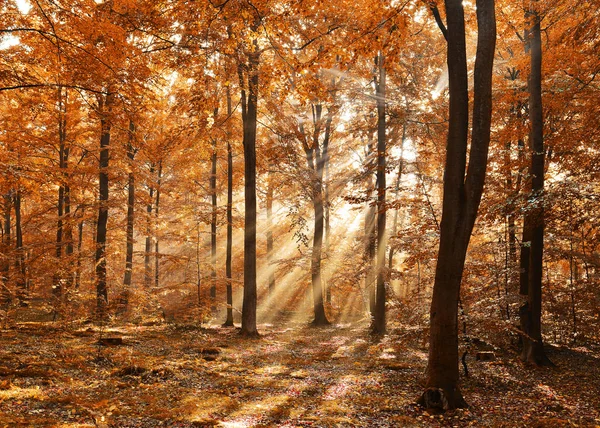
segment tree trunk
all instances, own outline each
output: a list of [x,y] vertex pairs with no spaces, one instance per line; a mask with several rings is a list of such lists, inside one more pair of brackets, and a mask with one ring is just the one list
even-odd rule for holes
[[[325,250],[326,257],[330,257],[329,253],[330,249],[330,205],[329,182],[330,179],[329,174],[329,143],[331,132],[332,115],[330,111],[328,111],[325,127],[325,135],[323,145],[324,183],[324,216]],[[325,287],[326,302],[331,305],[331,284],[327,280],[324,285]]]
[[156,191],[155,216],[155,222],[154,239],[155,237],[154,260],[155,264],[154,269],[154,287],[157,288],[159,287],[159,281],[160,277],[159,264],[160,259],[159,254],[159,241],[156,229],[158,225],[159,212],[160,198],[160,189],[162,177],[163,165],[162,160],[158,161],[158,166],[157,187]]
[[[399,196],[400,185],[402,181],[403,172],[404,168],[404,148],[406,137],[406,122],[403,125],[403,131],[401,141],[401,150],[398,170],[398,174],[396,180],[394,191],[395,191],[395,199],[397,200]],[[397,207],[394,212],[394,216],[391,234],[392,238],[396,236],[398,224],[399,210]],[[390,246],[388,258],[388,270],[391,272],[393,265],[394,247]]]
[[375,232],[376,224],[376,206],[372,200],[374,190],[373,175],[374,166],[373,157],[374,152],[373,147],[373,136],[370,130],[368,136],[366,159],[366,166],[368,178],[367,187],[367,202],[365,216],[364,232],[365,238],[365,253],[364,257],[365,263],[365,290],[368,294],[369,314],[372,318],[375,316],[376,294],[376,273],[374,265],[376,246],[376,236]]
[[256,264],[256,150],[257,110],[259,77],[258,75],[259,55],[255,40],[255,51],[248,53],[248,64],[246,72],[248,96],[246,96],[246,85],[244,85],[244,67],[240,65],[240,78],[242,102],[243,136],[245,173],[245,202],[244,253],[244,285],[241,334],[248,336],[258,336],[256,321],[257,303]]
[[521,325],[525,334],[523,340],[522,360],[537,365],[548,365],[552,364],[545,354],[541,332],[542,292],[543,264],[544,229],[545,225],[544,216],[544,187],[545,157],[543,137],[543,115],[541,86],[542,78],[542,48],[541,43],[540,16],[538,11],[534,9],[528,11],[527,15],[531,20],[531,28],[529,32],[530,73],[529,82],[529,104],[531,163],[531,192],[530,201],[531,205],[527,217],[530,223],[531,236],[529,254],[529,263],[527,295],[527,302],[521,309]]
[[[82,255],[83,230],[84,222],[82,218],[78,225],[78,239],[77,252],[78,250],[77,257],[77,265],[75,275],[75,289],[79,289],[81,283],[81,279]],[[83,212],[82,215],[83,217]]]
[[121,300],[122,310],[127,312],[128,306],[130,289],[132,282],[133,259],[134,241],[135,199],[135,187],[134,160],[136,153],[133,142],[135,137],[135,123],[130,119],[129,127],[129,131],[127,149],[127,155],[129,162],[129,166],[130,170],[128,174],[128,199],[126,237],[126,258],[123,284],[124,288]]
[[[217,248],[217,194],[216,185],[217,163],[217,157],[216,142],[214,139],[213,142],[211,164],[210,186],[211,202],[212,207],[211,214],[211,282],[210,293],[212,312],[216,311],[217,270],[217,262],[216,258]],[[215,118],[217,115],[217,109],[215,109]]]
[[449,106],[449,124],[444,179],[443,208],[440,229],[440,241],[430,314],[430,342],[426,381],[426,390],[419,400],[420,404],[430,408],[450,409],[467,406],[459,388],[458,309],[461,282],[467,249],[481,199],[485,178],[490,137],[492,88],[492,72],[495,47],[495,16],[493,0],[477,0],[478,39],[474,75],[472,133],[468,167],[465,174],[468,141],[469,111],[469,102],[464,13],[461,0],[446,0],[447,32],[447,57],[450,99]]
[[385,312],[386,296],[385,284],[386,282],[386,274],[385,253],[387,240],[386,237],[386,116],[386,105],[385,96],[386,76],[384,58],[383,54],[380,53],[377,58],[377,66],[379,71],[379,75],[376,84],[376,92],[378,123],[377,152],[377,282],[375,312],[373,320],[372,333],[380,335],[385,333],[386,329],[386,316]]
[[25,304],[27,299],[27,282],[26,278],[25,255],[23,243],[22,220],[22,215],[21,204],[22,198],[21,190],[18,186],[14,196],[15,221],[16,255],[16,259],[15,263],[16,269],[16,285],[18,298],[21,304]]
[[12,219],[11,221],[12,199],[12,193],[10,190],[7,194],[3,195],[4,202],[3,206],[4,210],[2,244],[3,242],[2,267],[2,279],[5,286],[8,284],[10,272],[10,266],[11,262],[9,253],[11,248],[11,227]]
[[[149,186],[149,201],[146,208],[147,215],[146,220],[146,229],[145,252],[144,262],[145,270],[145,285],[147,289],[150,289],[152,282],[152,267],[151,263],[152,241],[152,217],[154,197],[154,188],[151,183]],[[151,179],[152,181],[155,170],[155,163],[150,163],[150,173]]]
[[270,168],[268,172],[266,199],[267,228],[266,239],[267,253],[268,269],[269,273],[268,280],[268,284],[269,296],[272,297],[274,293],[275,285],[275,279],[273,263],[273,234],[272,227],[273,229],[272,219],[273,197],[273,174]]
[[[233,303],[232,280],[232,231],[233,175],[233,156],[231,144],[231,127],[228,123],[227,128],[227,211],[226,213],[227,221],[226,263],[226,288],[227,310],[227,317],[224,326],[233,326]],[[230,90],[228,86],[227,91],[227,112],[228,118],[231,118],[232,112],[232,104]]]
[[106,248],[108,213],[109,181],[108,173],[109,159],[109,148],[111,132],[111,125],[106,113],[110,110],[110,94],[107,95],[105,104],[100,106],[101,114],[101,135],[100,148],[99,171],[99,200],[96,236],[95,269],[96,274],[97,314],[100,319],[106,318],[106,311],[108,303],[107,277]]
[[[325,311],[323,295],[323,287],[321,273],[321,267],[324,229],[324,210],[323,187],[322,183],[323,179],[323,163],[326,153],[321,153],[320,148],[320,138],[322,105],[313,105],[313,123],[314,127],[312,139],[310,145],[305,141],[303,142],[308,166],[312,176],[312,199],[314,211],[314,220],[313,243],[311,257],[311,272],[314,316],[313,325],[318,326],[328,325],[329,323]],[[325,139],[329,138],[326,134]]]
[[62,87],[59,87],[57,91],[59,113],[58,114],[59,159],[59,182],[57,209],[58,213],[56,241],[56,270],[53,276],[53,293],[57,298],[61,297],[63,292],[62,287],[65,274],[65,264],[62,258],[64,239],[63,235],[66,210],[67,177],[68,173],[66,171],[68,159],[68,149],[66,146],[66,111],[65,100],[63,97]]

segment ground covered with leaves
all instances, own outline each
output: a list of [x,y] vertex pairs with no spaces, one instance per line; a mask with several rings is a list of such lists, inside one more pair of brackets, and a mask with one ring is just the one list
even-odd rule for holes
[[558,366],[554,368],[533,368],[524,366],[512,352],[497,354],[493,361],[476,362],[472,354],[467,360],[470,376],[462,380],[462,390],[471,408],[438,415],[429,413],[414,404],[420,393],[427,355],[421,330],[399,327],[381,340],[370,339],[365,323],[318,328],[298,324],[285,327],[261,326],[261,339],[244,339],[233,329],[187,325],[113,326],[80,325],[67,327],[50,324],[22,324],[0,331],[0,426],[129,427],[200,427],[204,426],[249,427],[359,426],[366,427],[430,426],[529,427],[600,426],[600,359],[597,352],[584,347],[574,349],[549,348],[549,356]]

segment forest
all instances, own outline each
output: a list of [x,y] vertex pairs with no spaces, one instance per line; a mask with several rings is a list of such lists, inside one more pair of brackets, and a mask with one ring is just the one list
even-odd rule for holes
[[600,82],[600,0],[1,0],[0,9],[0,426],[120,427],[197,426],[248,427],[388,427],[407,426],[600,427]]

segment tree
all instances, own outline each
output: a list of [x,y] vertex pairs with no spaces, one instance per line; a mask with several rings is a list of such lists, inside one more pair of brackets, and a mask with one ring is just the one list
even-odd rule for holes
[[447,44],[447,56],[450,102],[443,190],[443,205],[438,256],[430,315],[430,342],[425,391],[418,402],[426,407],[449,409],[467,406],[459,388],[458,329],[458,303],[460,296],[460,288],[467,249],[481,199],[485,178],[490,137],[492,102],[492,76],[496,34],[495,9],[494,0],[480,0],[476,1],[478,34],[473,90],[474,94],[471,142],[467,167],[467,152],[469,129],[469,102],[464,10],[461,0],[445,0],[447,28],[440,22]]
[[[248,61],[244,63],[240,62],[238,68],[241,92],[245,175],[244,192],[245,196],[244,231],[244,289],[242,315],[242,334],[250,337],[258,336],[256,321],[257,291],[256,280],[256,192],[256,144],[259,73],[260,50],[256,39],[255,38],[245,54]],[[256,16],[252,25],[251,31],[256,32],[259,27],[261,18]]]
[[[526,272],[527,287],[522,287],[521,292],[527,295],[527,302],[520,308],[521,322],[521,328],[524,334],[523,339],[522,360],[538,365],[552,365],[544,351],[541,330],[544,235],[545,220],[544,215],[544,197],[545,154],[543,134],[544,125],[542,99],[542,49],[540,24],[541,18],[539,11],[534,7],[526,13],[530,18],[531,27],[529,31],[529,50],[531,64],[529,82],[529,103],[531,164],[530,170],[531,192],[529,199],[530,207],[525,219],[524,236],[530,244],[525,256],[529,258]],[[525,237],[525,230],[529,236]]]

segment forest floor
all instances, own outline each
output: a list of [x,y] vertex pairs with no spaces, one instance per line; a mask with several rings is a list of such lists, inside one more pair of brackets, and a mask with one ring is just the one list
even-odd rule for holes
[[[600,426],[600,359],[598,353],[585,348],[550,348],[548,354],[558,367],[538,369],[524,366],[513,353],[499,354],[492,362],[477,362],[471,355],[468,360],[470,376],[462,380],[462,390],[471,408],[432,415],[414,404],[423,388],[421,384],[427,357],[421,330],[398,327],[380,341],[370,340],[365,323],[316,328],[298,324],[285,328],[261,325],[261,339],[244,339],[233,329],[200,327],[189,325],[125,326],[100,327],[92,325],[61,327],[51,324],[23,324],[0,331],[0,426],[129,427],[196,427],[211,426],[234,427],[269,427],[340,426],[381,427],[426,426],[525,427]],[[99,346],[99,338],[120,337],[124,342],[119,345]]]

